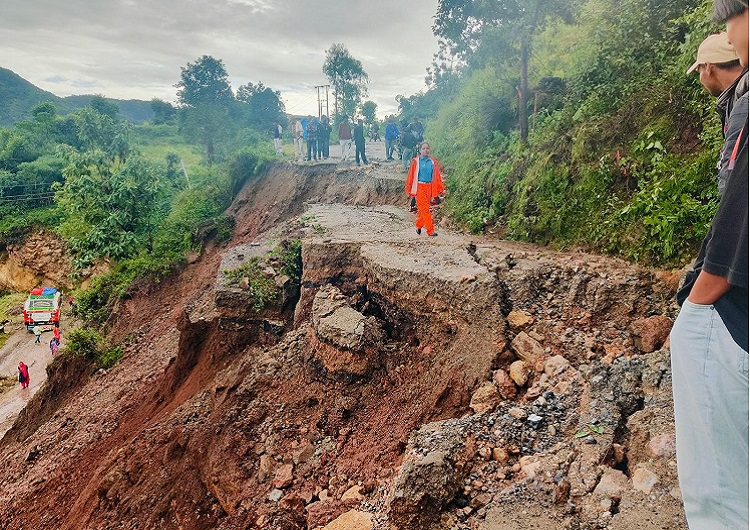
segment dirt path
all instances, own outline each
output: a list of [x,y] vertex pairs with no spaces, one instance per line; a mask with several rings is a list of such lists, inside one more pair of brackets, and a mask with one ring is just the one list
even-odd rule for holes
[[[0,375],[7,376],[17,381],[17,366],[21,360],[29,367],[30,383],[28,389],[22,389],[18,383],[9,391],[0,396],[0,439],[11,428],[17,416],[27,403],[43,385],[47,378],[46,367],[53,360],[49,346],[49,341],[52,337],[52,332],[43,332],[39,345],[35,343],[35,336],[26,330],[22,322],[13,321],[11,335],[5,344],[0,350]],[[74,328],[68,314],[64,310],[61,324],[62,338],[61,347],[64,346],[66,332],[70,331]]]

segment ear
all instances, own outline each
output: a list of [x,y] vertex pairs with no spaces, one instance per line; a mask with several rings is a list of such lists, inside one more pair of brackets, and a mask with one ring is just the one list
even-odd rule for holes
[[714,75],[715,71],[715,66],[711,63],[704,63],[702,66],[705,72],[705,75],[710,77]]

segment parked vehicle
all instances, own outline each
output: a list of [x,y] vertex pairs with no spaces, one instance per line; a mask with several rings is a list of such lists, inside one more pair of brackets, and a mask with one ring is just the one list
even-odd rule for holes
[[52,330],[55,326],[59,325],[61,301],[61,294],[57,289],[50,287],[41,287],[32,290],[24,304],[23,312],[24,322],[27,330],[31,331],[35,326],[39,326],[45,331]]

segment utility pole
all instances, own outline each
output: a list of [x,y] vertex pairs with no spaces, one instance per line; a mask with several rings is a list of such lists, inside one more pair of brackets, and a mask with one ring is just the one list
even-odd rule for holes
[[329,110],[329,105],[328,88],[331,86],[327,84],[328,85],[320,85],[315,87],[317,91],[318,107],[318,118],[320,119],[324,113],[322,112],[323,106],[323,100],[321,99],[320,90],[321,88],[325,88],[325,103],[326,115],[330,117]]

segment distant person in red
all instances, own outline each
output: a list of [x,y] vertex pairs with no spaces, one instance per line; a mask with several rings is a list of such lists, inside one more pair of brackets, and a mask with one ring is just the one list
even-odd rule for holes
[[53,339],[56,343],[58,347],[60,344],[61,333],[59,327],[55,326],[53,330],[53,335],[54,335]]
[[26,389],[29,385],[29,377],[28,368],[26,364],[21,361],[18,366],[18,371],[19,375],[18,376],[22,389]]
[[428,142],[421,142],[420,147],[420,155],[412,159],[408,172],[404,191],[411,197],[415,197],[417,209],[416,228],[417,234],[421,234],[422,228],[426,228],[428,236],[437,236],[430,210],[431,202],[445,192],[439,167],[437,161],[430,156],[430,146]]

